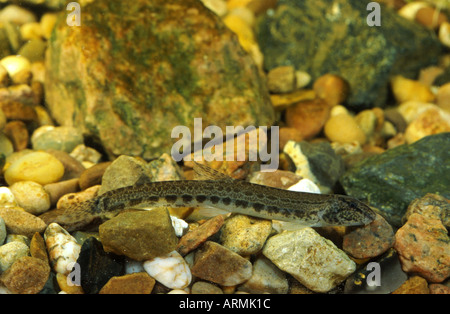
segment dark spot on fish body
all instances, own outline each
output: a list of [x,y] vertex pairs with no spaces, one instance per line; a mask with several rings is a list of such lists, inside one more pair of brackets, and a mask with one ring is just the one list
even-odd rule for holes
[[182,199],[184,203],[189,203],[193,200],[193,196],[189,195],[182,195]]
[[278,210],[279,209],[275,206],[266,206],[266,208],[267,212],[272,213],[276,213]]
[[264,209],[265,205],[260,203],[253,203],[252,205],[255,210],[255,211],[259,212]]
[[174,203],[176,202],[178,197],[175,195],[167,195],[166,194],[165,199],[168,203]]
[[202,203],[206,201],[207,197],[204,195],[198,195],[195,197],[197,202]]
[[231,203],[231,199],[228,197],[226,197],[222,199],[222,203],[227,206]]
[[220,200],[221,199],[217,196],[212,196],[211,195],[210,200],[213,204],[217,204]]
[[238,207],[244,208],[248,206],[248,202],[243,200],[236,200],[235,202],[235,206]]
[[157,196],[149,196],[148,199],[149,201],[155,203],[159,201],[159,197]]

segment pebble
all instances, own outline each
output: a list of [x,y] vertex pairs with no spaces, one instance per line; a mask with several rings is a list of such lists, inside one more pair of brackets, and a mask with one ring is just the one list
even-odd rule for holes
[[431,108],[435,108],[437,106],[434,104],[430,103],[426,103],[415,101],[406,101],[408,102],[401,103],[396,109],[402,116],[404,119],[406,123],[406,125],[408,125],[413,121],[417,119],[422,113]]
[[450,83],[446,83],[440,87],[437,93],[437,97],[436,102],[437,106],[444,110],[448,113],[450,113]]
[[250,183],[268,186],[281,189],[287,189],[292,186],[298,183],[302,178],[290,171],[280,170],[276,170],[271,172],[259,171],[253,172],[249,175],[248,180]]
[[17,207],[12,207],[8,208],[2,207],[4,208],[0,208],[0,215],[3,219],[5,223],[7,231],[11,234],[15,234],[24,235],[30,238],[37,232],[41,233],[46,229],[46,225],[43,220],[27,212],[22,209]]
[[56,273],[56,279],[59,287],[62,293],[63,292],[69,294],[84,294],[84,292],[81,286],[75,285],[71,282],[71,277],[65,275],[60,273]]
[[50,197],[41,184],[31,181],[21,181],[17,182],[10,186],[11,192],[14,194],[17,204],[26,211],[34,215],[38,215],[45,212],[50,209]]
[[308,179],[318,186],[322,193],[331,193],[332,189],[344,170],[344,164],[342,158],[336,154],[331,145],[327,142],[320,142],[316,143],[302,142],[297,143],[290,140],[285,146],[283,152],[290,157],[296,169],[295,174],[305,179]]
[[0,107],[0,132],[3,131],[4,127],[6,126],[7,120],[7,119],[2,109]]
[[261,250],[267,238],[270,234],[272,230],[272,221],[238,214],[232,216],[225,221],[225,223],[221,229],[220,241],[219,243],[230,250],[242,256],[247,256],[255,254]]
[[360,112],[355,116],[355,120],[359,127],[365,134],[368,139],[372,137],[374,134],[377,127],[378,120],[377,116],[373,110],[364,110]]
[[0,188],[0,206],[3,207],[14,207],[18,206],[13,193],[11,192],[10,188],[3,186],[1,187]]
[[270,70],[267,75],[267,84],[270,92],[275,93],[286,93],[293,92],[296,86],[296,79],[295,68],[291,66],[281,66]]
[[289,187],[288,190],[292,191],[301,192],[311,193],[320,194],[321,192],[319,187],[312,181],[308,179],[302,179],[297,183]]
[[65,195],[78,192],[80,188],[79,185],[79,179],[75,178],[76,179],[72,179],[58,182],[54,183],[46,184],[43,188],[48,195],[49,197],[49,201],[51,205],[52,206],[56,205],[59,199]]
[[4,174],[6,182],[10,185],[20,181],[33,181],[43,185],[59,181],[64,176],[64,166],[60,161],[48,153],[42,152],[32,152],[22,156],[15,160],[7,169]]
[[416,213],[420,214],[425,217],[435,219],[440,219],[444,226],[448,228],[450,227],[450,200],[442,196],[437,194],[427,193],[424,197],[413,200],[408,207],[402,221],[404,224],[412,214]]
[[150,294],[152,291],[156,281],[145,272],[138,272],[140,273],[126,274],[128,275],[118,276],[112,277],[102,288],[99,292],[99,294]]
[[339,114],[331,117],[325,124],[324,131],[326,136],[331,142],[346,143],[358,142],[361,146],[366,142],[367,138],[364,132],[360,127],[356,121],[355,118],[348,114]]
[[50,274],[50,267],[43,261],[37,258],[26,256],[24,256],[19,259],[5,272],[0,277],[0,281],[12,292],[18,294],[38,294],[44,287]]
[[5,243],[18,242],[20,242],[28,246],[30,246],[30,240],[27,236],[23,235],[15,234],[8,234],[6,238],[6,239]]
[[7,235],[5,222],[4,221],[2,217],[0,217],[0,246],[3,245],[3,244],[5,240]]
[[2,9],[0,12],[0,22],[4,22],[6,21],[11,22],[15,24],[20,25],[27,23],[36,22],[36,17],[34,13],[20,6],[12,4],[10,4]]
[[289,128],[293,128],[297,130],[303,139],[308,139],[312,138],[320,133],[329,117],[331,107],[323,100],[316,98],[316,99],[302,101],[290,106],[286,109],[286,124]]
[[183,256],[194,250],[204,243],[205,241],[220,230],[223,225],[225,220],[223,215],[219,215],[211,218],[201,225],[193,230],[185,234],[179,241],[177,245],[177,251]]
[[410,278],[396,290],[391,293],[394,294],[429,294],[430,292],[429,290],[427,281],[423,278],[419,276],[414,276]]
[[450,294],[450,287],[440,284],[430,284],[429,287],[430,293],[433,294]]
[[40,259],[48,264],[49,262],[45,241],[42,236],[38,233],[35,233],[32,238],[30,242],[30,255],[33,257]]
[[222,294],[224,293],[222,289],[214,284],[208,282],[202,281],[196,281],[192,286],[191,290],[191,294]]
[[11,100],[9,101],[0,102],[0,106],[5,115],[8,120],[19,120],[27,122],[37,121],[37,115],[35,110],[32,106],[25,104],[21,102]]
[[102,178],[102,184],[98,194],[101,195],[111,190],[117,189],[122,187],[146,183],[151,181],[152,175],[147,163],[143,160],[138,158],[124,155],[122,155],[115,159],[112,163],[105,171]]
[[192,275],[189,266],[180,254],[176,251],[173,251],[165,255],[159,256],[144,262],[143,266],[146,272],[154,279],[168,288],[173,289],[184,289],[192,282]]
[[429,87],[417,81],[405,78],[401,76],[395,76],[391,81],[391,86],[393,94],[398,103],[402,103],[410,101],[424,102],[425,103],[432,102],[436,99]]
[[446,16],[443,12],[439,11],[436,10],[438,9],[431,7],[427,6],[419,9],[416,13],[415,17],[415,21],[422,25],[431,29],[436,30],[444,23],[448,21]]
[[0,64],[6,69],[10,78],[17,83],[21,83],[16,81],[17,80],[16,76],[23,76],[25,72],[26,73],[31,73],[31,64],[29,60],[23,56],[17,55],[13,56],[12,54],[12,56],[8,56],[0,60]]
[[177,246],[178,241],[167,209],[163,207],[147,211],[124,212],[100,225],[99,230],[100,239],[106,252],[111,252],[120,255],[124,255],[135,260],[142,261],[165,255],[175,250]]
[[430,282],[439,283],[443,281],[450,276],[450,240],[446,229],[439,219],[428,218],[416,213],[412,213],[409,217],[407,222],[395,233],[395,248],[398,252],[402,265],[404,271],[418,274],[426,279]]
[[79,145],[84,143],[84,139],[82,133],[79,129],[72,127],[68,127],[64,126],[60,127],[51,127],[45,126],[45,132],[39,132],[39,129],[36,130],[37,134],[32,136],[32,145],[33,149],[38,150],[46,150],[51,149],[59,151],[63,151],[68,153],[72,152],[75,147]]
[[83,144],[78,144],[70,153],[71,156],[76,159],[81,163],[85,162],[89,162],[94,164],[98,164],[100,161],[102,157],[101,153],[100,153],[96,150]]
[[252,277],[244,283],[238,287],[238,291],[242,291],[247,292],[253,294],[261,294],[265,293],[276,294],[284,294],[288,293],[289,289],[289,284],[285,274],[279,269],[269,260],[262,256],[257,259],[253,264],[253,268]]
[[440,26],[439,30],[439,34],[438,34],[440,42],[445,46],[448,48],[450,48],[450,24],[449,22],[445,22]]
[[7,123],[4,129],[4,133],[11,141],[13,145],[14,151],[20,151],[26,148],[28,144],[29,139],[29,135],[26,124],[24,122],[20,121],[12,121]]
[[14,152],[14,148],[13,145],[6,135],[2,133],[0,133],[0,150],[5,156],[9,156],[10,155]]
[[207,241],[195,252],[194,264],[191,268],[192,275],[193,275],[201,279],[213,282],[222,286],[234,286],[242,283],[248,280],[252,274],[252,266],[251,262],[237,254],[217,243],[211,241]]
[[[3,67],[0,63],[0,88],[2,88],[7,87],[10,83],[10,78],[7,71],[4,66]],[[1,127],[0,129],[1,131]]]
[[102,288],[111,278],[124,275],[125,264],[123,256],[119,256],[115,254],[109,253],[104,250],[101,242],[94,237],[90,237],[83,243],[77,262],[81,271],[80,278],[81,287],[86,294],[97,294]]
[[450,132],[450,113],[446,112],[438,107],[436,106],[424,111],[414,120],[409,124],[405,132],[405,138],[407,143],[410,144],[415,142],[421,139],[426,136],[437,134],[439,133]]
[[390,224],[380,215],[376,215],[375,221],[363,227],[361,227],[344,235],[343,242],[343,250],[347,253],[355,258],[362,259],[370,258],[378,256],[384,253],[394,245],[394,232]]
[[347,98],[349,94],[350,88],[349,84],[342,78],[336,75],[332,74],[325,74],[317,79],[314,83],[313,89],[318,97],[324,100],[329,106],[333,106],[342,104]]
[[83,191],[74,193],[70,193],[66,194],[59,198],[59,199],[56,204],[56,208],[59,209],[63,208],[67,208],[73,205],[93,198],[97,196],[100,185],[96,185],[89,188]]
[[174,228],[175,234],[177,237],[181,237],[189,230],[189,226],[187,222],[184,221],[184,220],[172,215],[170,216],[173,228]]
[[79,185],[81,190],[84,190],[95,185],[101,185],[102,181],[102,178],[106,170],[111,164],[111,162],[102,162],[84,170],[81,174],[79,180]]
[[26,23],[20,26],[20,34],[22,39],[28,41],[28,40],[32,40],[41,39],[42,35],[42,30],[39,23],[37,22],[33,22],[29,23]]
[[64,174],[62,178],[59,180],[67,180],[75,178],[79,178],[85,169],[83,165],[77,160],[69,155],[69,153],[62,151],[50,149],[46,151],[48,153],[60,161],[64,167]]
[[307,288],[316,292],[328,292],[339,284],[355,271],[356,267],[355,263],[342,251],[335,246],[332,242],[322,237],[316,231],[308,227],[297,231],[285,232],[276,235],[268,239],[262,251],[264,255],[270,260],[280,269],[290,274]]
[[57,14],[55,13],[46,13],[44,14],[43,14],[40,20],[40,23],[42,34],[45,39],[49,39],[57,20]]
[[29,256],[29,247],[25,244],[21,242],[13,241],[15,242],[10,242],[0,246],[0,272],[3,272],[10,268],[13,263],[20,258],[24,256]]
[[44,237],[49,257],[50,262],[54,271],[66,275],[70,273],[72,269],[72,263],[76,262],[81,250],[81,246],[77,243],[75,238],[71,236],[68,232],[56,223],[52,223],[45,229]]

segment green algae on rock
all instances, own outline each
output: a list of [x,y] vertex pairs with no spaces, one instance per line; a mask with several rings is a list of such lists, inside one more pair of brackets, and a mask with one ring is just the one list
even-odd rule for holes
[[340,182],[347,194],[358,199],[365,199],[371,205],[379,209],[391,225],[402,226],[401,219],[408,206],[414,199],[422,197],[428,193],[434,193],[449,198],[450,174],[449,154],[450,140],[450,133],[442,133],[426,137],[410,145],[404,145],[388,150],[382,154],[367,158],[350,169],[341,177]]
[[82,16],[82,25],[78,27],[67,27],[64,14],[59,21],[50,39],[47,57],[46,99],[53,116],[59,124],[69,126],[75,125],[102,143],[109,156],[124,154],[138,156],[148,159],[158,157],[163,153],[169,153],[175,139],[171,140],[171,131],[176,126],[181,125],[193,128],[193,118],[202,117],[204,125],[216,125],[224,129],[228,125],[257,125],[270,126],[275,119],[266,85],[252,59],[240,46],[236,36],[223,24],[219,18],[203,6],[200,1],[150,0],[139,0],[131,2],[98,0],[83,7]]
[[257,37],[261,50],[265,57],[265,68],[269,70],[282,65],[293,65],[298,70],[309,73],[313,81],[325,73],[338,74],[350,84],[351,89],[347,104],[359,109],[375,106],[384,106],[388,93],[388,84],[391,75],[400,74],[406,77],[416,76],[421,68],[436,63],[441,50],[441,46],[436,36],[424,27],[400,17],[396,12],[382,5],[381,14],[381,27],[370,27],[367,23],[367,17],[372,12],[367,10],[368,0],[306,0],[302,1],[292,0],[279,0],[276,9],[263,17],[257,28]]

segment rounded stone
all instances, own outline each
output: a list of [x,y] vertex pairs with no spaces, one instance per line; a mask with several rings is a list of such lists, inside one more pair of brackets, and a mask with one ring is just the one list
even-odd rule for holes
[[50,208],[50,198],[48,193],[44,190],[43,186],[38,183],[31,181],[22,181],[12,184],[10,188],[15,197],[17,204],[31,214],[38,215],[46,211]]
[[324,130],[325,134],[329,140],[333,142],[344,143],[351,143],[355,141],[363,145],[366,141],[366,136],[362,129],[358,125],[353,117],[347,114],[340,114],[331,117],[326,123]]
[[6,182],[10,185],[20,181],[33,181],[43,185],[56,182],[61,179],[64,174],[64,166],[60,161],[48,153],[42,152],[31,152],[33,153],[26,154],[20,157],[13,162],[4,173]]

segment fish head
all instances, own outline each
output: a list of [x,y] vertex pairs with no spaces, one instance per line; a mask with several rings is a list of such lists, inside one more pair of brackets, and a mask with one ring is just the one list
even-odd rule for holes
[[372,209],[368,206],[362,202],[353,198],[346,196],[340,195],[336,195],[332,203],[327,208],[322,211],[321,215],[321,220],[323,225],[332,226],[357,226],[366,225],[370,223],[374,220],[376,216]]

